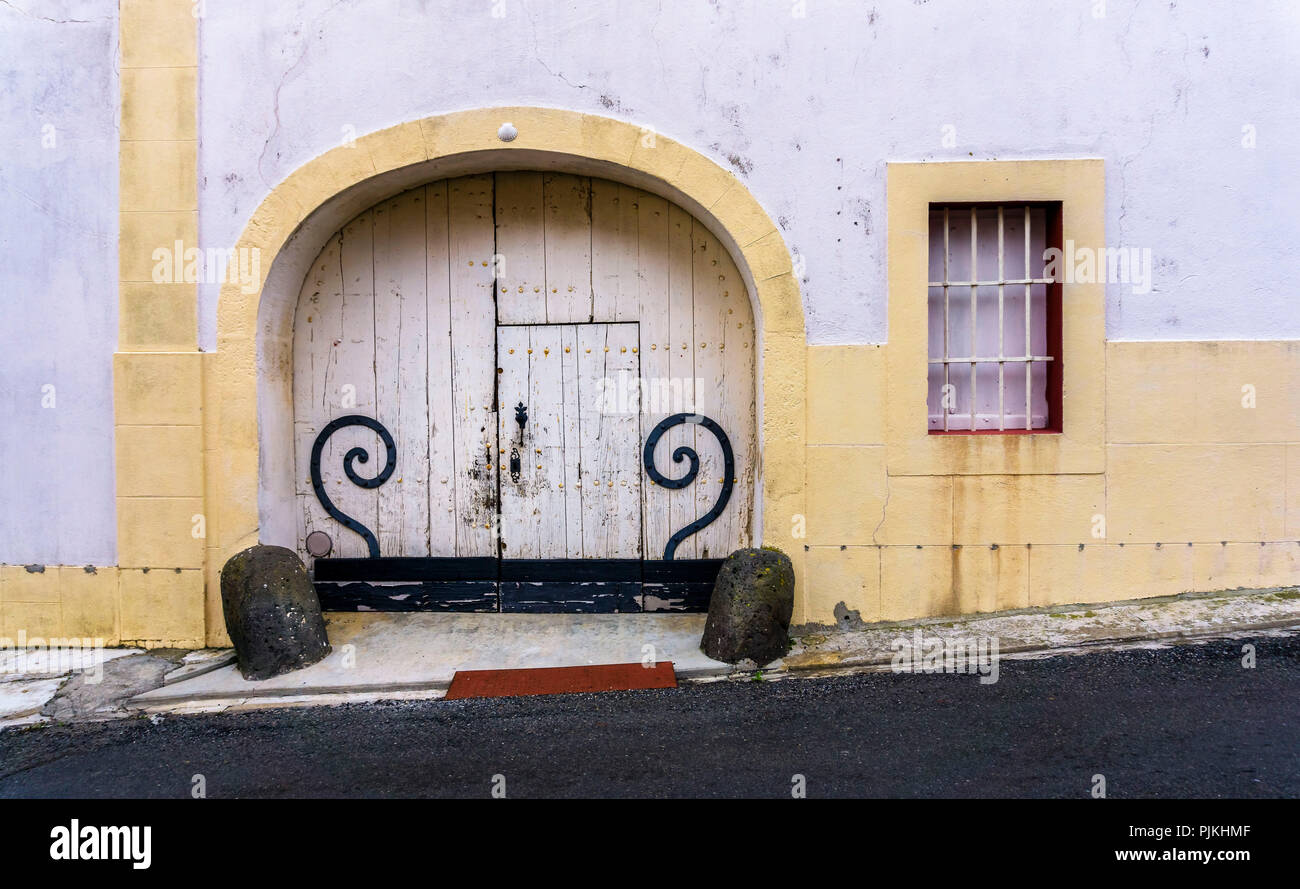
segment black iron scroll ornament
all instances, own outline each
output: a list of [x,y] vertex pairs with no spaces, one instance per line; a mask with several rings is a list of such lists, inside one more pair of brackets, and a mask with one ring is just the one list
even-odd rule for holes
[[697,452],[689,446],[680,446],[673,451],[673,461],[680,464],[684,458],[690,461],[690,468],[681,478],[672,479],[661,474],[654,466],[654,450],[661,436],[671,427],[683,424],[698,424],[714,434],[722,448],[724,460],[724,472],[722,491],[712,508],[702,516],[675,532],[669,539],[664,552],[664,561],[673,561],[676,548],[683,540],[712,523],[724,510],[728,502],[733,488],[735,467],[734,456],[728,436],[714,420],[699,414],[679,413],[668,417],[657,424],[647,437],[642,458],[647,472],[655,483],[671,489],[681,489],[691,484],[698,475],[700,464]]
[[322,429],[313,444],[310,461],[311,482],[317,498],[330,516],[362,537],[367,543],[370,558],[378,558],[380,554],[378,542],[374,534],[362,524],[339,510],[326,494],[321,475],[320,461],[324,445],[334,432],[344,427],[358,425],[365,426],[379,435],[386,450],[386,463],[382,470],[372,478],[365,478],[357,474],[353,467],[354,461],[365,463],[369,462],[369,453],[360,446],[349,449],[344,456],[343,465],[344,471],[350,481],[361,487],[369,489],[377,488],[385,483],[394,471],[396,462],[395,442],[388,430],[378,421],[372,418],[359,415],[346,415],[333,420]]

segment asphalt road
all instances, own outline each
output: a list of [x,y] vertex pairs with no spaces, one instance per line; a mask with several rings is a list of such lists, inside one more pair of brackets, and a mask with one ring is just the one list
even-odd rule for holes
[[189,797],[195,774],[203,774],[208,797],[485,797],[502,777],[509,797],[790,797],[795,775],[805,776],[807,796],[1088,797],[1096,774],[1104,775],[1108,797],[1300,797],[1300,636],[1257,639],[1257,668],[1242,668],[1242,641],[1002,662],[999,682],[981,686],[974,676],[869,674],[823,679],[708,684],[663,691],[445,702],[394,703],[164,718],[156,724],[145,718],[0,731],[0,797]]

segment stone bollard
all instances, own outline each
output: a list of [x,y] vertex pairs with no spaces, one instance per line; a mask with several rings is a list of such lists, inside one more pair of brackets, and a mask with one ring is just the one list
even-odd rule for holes
[[741,549],[730,555],[721,567],[711,599],[700,649],[712,659],[734,664],[746,659],[761,667],[784,656],[788,650],[788,630],[793,608],[794,574],[792,563],[786,555],[775,549]]
[[240,672],[246,680],[261,680],[308,666],[322,659],[331,652],[318,597],[302,563],[295,552],[283,547],[259,545],[241,551],[228,560],[221,572],[221,590],[226,627],[236,651]]

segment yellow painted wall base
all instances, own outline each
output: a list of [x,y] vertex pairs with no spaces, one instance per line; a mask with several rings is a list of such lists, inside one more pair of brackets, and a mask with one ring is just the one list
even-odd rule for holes
[[[1114,342],[1106,345],[1105,471],[1095,473],[960,475],[891,475],[885,425],[854,410],[859,404],[889,411],[885,384],[887,346],[810,346],[808,357],[809,428],[806,537],[792,539],[806,550],[804,623],[834,624],[855,616],[868,623],[1053,605],[1103,602],[1181,593],[1300,585],[1300,343],[1292,341],[1192,342]],[[983,435],[982,448],[999,438]]]
[[14,645],[22,637],[30,644],[37,640],[68,639],[97,639],[107,646],[202,648],[206,642],[202,609],[203,587],[201,571],[182,569],[124,569],[113,566],[24,566],[4,565],[0,567],[0,637]]
[[1090,604],[1198,592],[1287,587],[1300,584],[1300,541],[1255,543],[1147,544],[883,546],[810,546],[807,555],[808,624],[872,623],[1076,604]]

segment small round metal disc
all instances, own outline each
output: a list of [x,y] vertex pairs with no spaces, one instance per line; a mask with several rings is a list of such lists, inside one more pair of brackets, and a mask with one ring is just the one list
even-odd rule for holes
[[327,556],[332,551],[332,541],[329,535],[322,531],[313,531],[307,535],[305,541],[306,549],[311,556],[319,558]]

